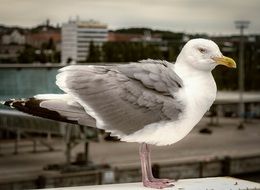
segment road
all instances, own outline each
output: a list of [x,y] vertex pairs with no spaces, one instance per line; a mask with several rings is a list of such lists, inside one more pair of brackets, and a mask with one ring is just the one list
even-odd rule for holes
[[[192,131],[187,137],[173,145],[160,147],[152,146],[152,162],[171,162],[181,160],[189,160],[202,158],[207,159],[215,157],[234,156],[249,155],[260,154],[260,120],[255,120],[245,124],[245,130],[238,130],[237,127],[238,121],[234,119],[220,119],[222,125],[209,128],[214,132],[211,134],[203,134],[199,133],[199,130],[207,125],[208,119],[204,118]],[[7,143],[1,143],[1,151],[3,154],[0,158],[0,180],[2,180],[21,176],[25,174],[30,175],[38,175],[42,172],[42,168],[49,164],[60,164],[65,162],[65,153],[64,155],[65,145],[61,139],[52,139],[57,151],[50,152],[46,151],[44,147],[40,147],[40,152],[36,153],[30,153],[29,150],[33,148],[26,146],[31,143],[27,141],[22,142],[23,147],[25,147],[21,153],[16,155],[10,153],[13,148],[13,144]],[[101,142],[91,142],[89,147],[90,153],[90,159],[97,164],[109,164],[113,166],[135,165],[139,164],[138,149],[138,144],[134,143],[116,142],[109,142],[103,141]],[[76,154],[84,150],[84,145],[80,144],[73,149],[72,154],[72,160],[76,159]]]

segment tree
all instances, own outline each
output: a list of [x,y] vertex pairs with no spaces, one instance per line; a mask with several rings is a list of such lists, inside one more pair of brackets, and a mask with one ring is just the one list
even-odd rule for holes
[[163,55],[161,51],[157,45],[151,44],[143,44],[143,42],[106,42],[103,46],[102,50],[103,52],[103,61],[106,62],[135,62],[140,60],[149,58],[156,59],[163,59]]
[[152,59],[163,59],[162,53],[159,48],[158,46],[150,44],[146,45],[142,48],[144,48],[144,52],[143,59],[151,58]]
[[59,58],[60,52],[56,50],[56,47],[54,42],[52,38],[51,38],[47,41],[49,42],[46,42],[41,45],[40,53],[41,54],[37,55],[35,62],[36,61],[43,63],[49,62],[51,63],[55,63],[53,62],[59,63],[60,61],[60,56]]
[[101,62],[101,55],[100,48],[99,46],[95,46],[93,42],[94,41],[91,41],[89,47],[89,51],[88,55],[86,59],[86,62],[96,63],[97,62]]
[[21,63],[33,63],[35,60],[35,48],[32,47],[28,45],[26,45],[24,49],[20,54],[18,57],[18,62]]

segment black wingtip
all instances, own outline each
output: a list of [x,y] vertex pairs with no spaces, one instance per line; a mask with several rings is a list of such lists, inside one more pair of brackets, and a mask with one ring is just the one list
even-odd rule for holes
[[0,101],[0,103],[11,108],[13,108],[17,110],[31,115],[49,119],[57,121],[65,122],[74,124],[78,124],[78,122],[74,120],[70,120],[63,116],[55,110],[50,110],[46,108],[41,107],[40,104],[44,100],[32,98],[25,99],[21,98],[23,99],[12,99],[5,101]]
[[24,101],[20,99],[9,99],[11,100],[4,101],[0,101],[0,104],[7,106],[11,108],[15,108],[17,107],[13,105],[17,103],[21,103]]
[[7,100],[9,101],[0,101],[0,104],[10,107],[12,106],[10,105],[14,102],[11,100]]

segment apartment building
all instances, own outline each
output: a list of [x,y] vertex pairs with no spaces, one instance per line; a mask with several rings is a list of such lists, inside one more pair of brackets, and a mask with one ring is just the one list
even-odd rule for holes
[[72,61],[75,62],[85,62],[88,55],[90,42],[92,41],[95,45],[102,46],[102,44],[108,40],[108,30],[107,25],[93,20],[86,21],[82,21],[78,19],[75,21],[69,21],[68,23],[64,23],[62,26],[62,62],[64,63],[68,63]]

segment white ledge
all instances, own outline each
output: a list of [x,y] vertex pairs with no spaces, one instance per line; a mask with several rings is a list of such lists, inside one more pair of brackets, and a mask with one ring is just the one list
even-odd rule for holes
[[[174,187],[166,188],[166,190],[259,190],[260,188],[260,183],[257,183],[239,179],[228,177],[214,177],[210,178],[205,178],[187,179],[179,180],[173,184],[175,184],[175,186]],[[149,188],[143,187],[142,183],[125,183],[123,184],[118,184],[100,185],[90,186],[68,187],[58,188],[48,189],[49,190],[146,190]]]

